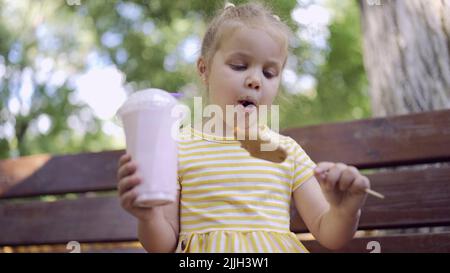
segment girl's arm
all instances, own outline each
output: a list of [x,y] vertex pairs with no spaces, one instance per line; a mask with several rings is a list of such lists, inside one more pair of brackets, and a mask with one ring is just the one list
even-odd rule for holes
[[179,204],[180,190],[178,190],[177,198],[175,202],[164,206],[153,207],[145,218],[139,218],[138,229],[138,238],[147,252],[174,252],[178,243],[179,227]]
[[[369,182],[367,178],[363,176],[353,167],[342,164],[337,164],[325,162],[317,164],[320,166],[315,170],[315,175],[305,182],[294,191],[293,196],[295,204],[300,215],[308,228],[315,238],[324,246],[330,249],[336,250],[341,248],[352,239],[357,229],[361,212],[360,209],[364,203],[366,195],[364,188],[369,188]],[[328,177],[324,178],[322,171],[324,168],[329,170]]]

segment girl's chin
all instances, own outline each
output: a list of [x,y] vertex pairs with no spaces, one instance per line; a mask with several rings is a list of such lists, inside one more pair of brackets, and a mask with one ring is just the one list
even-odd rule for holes
[[235,127],[237,127],[241,129],[247,129],[252,128],[258,125],[257,120],[250,120],[250,119],[247,115],[245,118],[245,121],[237,122],[235,123]]
[[258,125],[257,120],[258,119],[250,119],[247,115],[244,120],[240,119],[238,120],[235,116],[235,119],[233,123],[230,123],[225,120],[224,121],[228,128],[235,128],[237,127],[241,129],[248,129]]

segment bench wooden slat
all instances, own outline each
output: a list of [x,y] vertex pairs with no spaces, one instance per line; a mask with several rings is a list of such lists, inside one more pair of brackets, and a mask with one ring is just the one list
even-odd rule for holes
[[147,251],[143,248],[128,248],[110,249],[103,249],[99,248],[99,249],[83,251],[83,253],[147,253]]
[[[0,208],[0,225],[2,229],[0,236],[0,245],[25,243],[54,243],[67,242],[71,240],[84,241],[124,241],[135,240],[136,232],[135,219],[121,208],[117,197],[104,197],[86,198],[82,197],[76,200],[66,200],[48,203],[42,202],[31,202],[19,204],[4,201]],[[450,174],[450,166],[439,169],[431,168],[425,173],[418,170],[403,171],[393,175],[389,173],[382,173],[371,175],[373,187],[386,195],[386,199],[382,200],[369,197],[363,211],[360,223],[360,229],[387,228],[448,225],[450,221],[450,184],[448,178]],[[297,217],[293,219],[291,229],[295,232],[307,232],[306,226]]]
[[[316,241],[302,241],[306,248],[312,253],[369,253],[375,248],[369,247],[368,243],[374,241],[380,243],[380,253],[446,253],[450,252],[450,232],[443,232],[441,233],[417,234],[404,234],[377,236],[363,237],[354,239],[345,247],[341,249],[332,251],[322,246]],[[96,246],[97,247],[88,249],[82,246],[81,253],[145,253],[146,251],[141,247],[116,248]],[[59,246],[58,248],[54,248],[51,252],[58,252],[65,253],[70,252],[65,247]]]
[[[131,242],[118,242],[96,243],[80,243],[80,253],[146,253],[146,251],[138,241]],[[65,244],[53,244],[31,245],[24,245],[9,247],[5,249],[0,246],[0,254],[5,253],[71,253],[75,249],[71,246],[68,246],[66,242]]]
[[108,190],[115,189],[117,184],[116,177],[117,164],[119,157],[126,151],[122,150],[95,153],[87,153],[72,155],[53,156],[43,155],[38,155],[0,161],[0,196],[3,198],[22,197],[53,194],[74,193]]
[[121,208],[118,197],[96,197],[88,198],[84,197],[74,200],[63,200],[52,202],[5,203],[0,206],[0,245],[21,245],[52,243],[66,243],[72,240],[82,242],[99,242],[132,241],[137,240],[137,220]]
[[[426,171],[418,170],[407,170],[391,172],[376,173],[368,176],[371,181],[372,188],[384,194],[386,198],[380,199],[368,196],[361,218],[360,228],[364,229],[410,227],[426,225],[434,226],[439,225],[450,225],[450,166],[442,166],[440,167],[430,167]],[[291,230],[298,232],[306,232],[306,227],[300,219],[297,213],[294,210],[291,214],[292,219],[291,226]]]
[[314,161],[323,161],[342,162],[364,168],[415,164],[435,162],[450,161],[450,109],[437,111],[382,118],[378,118],[312,126],[284,130],[282,133],[291,137],[297,141]]
[[309,251],[313,253],[328,253],[332,252],[357,253],[369,253],[374,249],[371,247],[367,248],[369,242],[376,241],[380,243],[380,253],[446,253],[450,252],[450,232],[444,232],[442,233],[420,234],[410,234],[392,235],[356,238],[351,241],[347,246],[341,249],[334,251],[329,250],[320,245],[317,241],[301,241]]

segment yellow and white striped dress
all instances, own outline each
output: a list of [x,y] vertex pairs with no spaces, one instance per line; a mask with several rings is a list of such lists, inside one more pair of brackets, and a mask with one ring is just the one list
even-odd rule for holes
[[213,136],[205,134],[190,128],[191,136],[182,135],[179,142],[179,182],[181,187],[180,208],[180,234],[176,252],[309,252],[289,229],[290,219],[290,205],[292,192],[313,175],[312,170],[294,162],[293,157],[312,166],[317,166],[291,137],[280,136],[280,141],[288,145],[289,158],[281,163],[275,163],[252,157],[246,150],[241,147],[239,142],[231,138]]

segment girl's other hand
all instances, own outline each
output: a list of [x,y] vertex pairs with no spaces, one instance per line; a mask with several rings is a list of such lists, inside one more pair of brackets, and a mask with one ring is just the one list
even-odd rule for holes
[[314,170],[314,174],[319,183],[324,194],[331,207],[332,207],[348,214],[353,215],[364,205],[367,194],[364,189],[370,188],[370,182],[368,178],[360,173],[357,168],[342,163],[320,162]]

